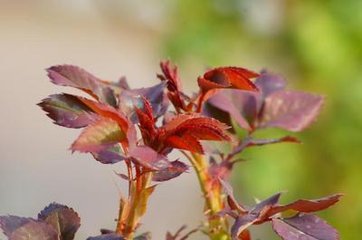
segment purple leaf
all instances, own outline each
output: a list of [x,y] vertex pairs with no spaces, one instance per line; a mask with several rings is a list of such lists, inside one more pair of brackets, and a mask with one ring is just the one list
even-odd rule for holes
[[105,234],[93,237],[89,237],[85,240],[126,240],[123,237],[117,234],[113,233],[108,233],[110,234]]
[[223,111],[228,112],[233,119],[243,128],[249,131],[252,129],[252,125],[257,115],[257,112],[260,104],[257,102],[258,94],[259,93],[255,93],[238,90],[230,89],[232,90],[226,89],[220,91],[208,100],[210,104],[218,108]]
[[134,240],[151,240],[152,238],[152,236],[150,232],[145,232],[147,233],[144,233],[140,235],[135,237]]
[[98,152],[91,152],[91,153],[96,160],[104,164],[113,164],[121,161],[125,159],[125,157],[122,151],[120,144],[115,144]]
[[44,222],[43,222],[31,220],[29,222],[25,224],[18,228],[10,235],[9,240],[61,240],[58,235],[57,231],[50,225]]
[[70,65],[57,65],[59,66],[54,66],[47,69],[48,75],[52,82],[57,85],[74,87],[82,90],[94,97],[98,100],[103,103],[107,103],[113,106],[117,106],[117,101],[112,90],[107,82],[101,80],[89,73],[83,69],[76,66]]
[[250,212],[250,214],[258,216],[259,218],[263,217],[263,215],[275,205],[277,204],[281,195],[281,193],[277,193],[266,199],[262,201],[255,205],[253,209]]
[[279,218],[274,218],[272,221],[272,225],[274,230],[282,239],[287,240],[335,240],[339,239],[338,235],[335,229],[328,225],[325,221],[314,215],[308,215],[300,214],[290,218],[283,219]]
[[188,166],[182,162],[177,160],[170,162],[170,166],[165,169],[164,169],[157,171],[154,172],[152,180],[155,181],[166,181],[171,179],[177,177],[183,173],[188,170]]
[[119,110],[127,116],[133,121],[131,122],[137,123],[138,119],[135,112],[135,109],[143,109],[144,105],[144,98],[146,98],[150,103],[152,107],[153,113],[154,116],[158,117],[164,114],[167,109],[168,105],[168,101],[167,97],[164,92],[166,85],[165,81],[161,83],[151,87],[131,90],[123,90],[119,96]]
[[222,185],[224,190],[227,195],[227,200],[229,205],[232,210],[238,210],[236,211],[240,214],[246,213],[247,211],[245,208],[238,203],[234,196],[233,190],[231,185],[226,181],[220,178],[219,179],[219,180],[221,184]]
[[80,219],[77,213],[72,209],[66,206],[56,203],[52,203],[43,210],[38,214],[38,219],[43,221],[47,223],[53,227],[59,235],[61,240],[72,240],[76,232],[80,226]]
[[[231,229],[232,239],[234,240],[238,240],[238,237],[242,232],[255,223],[264,221],[265,219],[269,217],[268,214],[269,210],[276,204],[278,203],[281,193],[278,193],[274,195],[259,203],[254,206],[255,207],[248,212],[247,212],[242,208],[243,212],[237,217]],[[229,192],[230,192],[230,187],[226,185],[225,189]],[[234,199],[232,203],[236,205],[236,206],[240,206],[239,205]],[[228,192],[229,196],[233,196],[229,193]],[[229,204],[230,202],[231,198],[229,198]],[[225,181],[223,184],[225,185]]]
[[239,235],[245,230],[252,225],[257,221],[257,216],[253,215],[246,214],[237,218],[231,228],[231,234],[232,240],[239,240]]
[[276,127],[291,131],[297,132],[302,130],[307,127],[315,120],[318,115],[320,110],[323,103],[323,97],[307,93],[295,91],[277,91],[267,97],[265,100],[264,110],[263,110],[259,124],[259,127]]
[[54,94],[56,95],[51,95],[47,98],[41,101],[38,105],[46,112],[48,117],[54,120],[54,123],[64,127],[73,128],[79,128],[87,126],[91,123],[97,120],[98,117],[96,113],[85,104],[81,101],[79,97],[68,94]]
[[272,93],[284,89],[286,85],[285,79],[282,77],[278,75],[270,73],[266,71],[262,71],[260,76],[255,80],[255,84],[261,91],[264,97],[264,98],[271,94]]
[[0,227],[5,235],[8,237],[10,237],[11,233],[15,231],[17,229],[25,224],[30,222],[31,221],[35,221],[34,219],[30,218],[21,217],[10,215],[6,216],[0,216]]
[[157,117],[163,115],[166,111],[168,107],[169,101],[166,94],[165,95],[166,82],[162,82],[158,84],[151,87],[138,89],[134,89],[133,91],[138,94],[146,98],[151,104],[153,111],[153,115]]
[[129,155],[132,159],[132,160],[141,165],[152,170],[160,170],[167,169],[170,165],[170,163],[165,156],[161,155],[151,148],[147,146],[136,146],[130,150]]
[[90,125],[85,129],[83,131],[74,143],[72,144],[71,149],[72,151],[87,152],[95,152],[97,153],[103,151],[108,148],[115,144],[120,142],[126,138],[126,133],[123,132],[121,128],[117,122],[109,118],[103,118]]

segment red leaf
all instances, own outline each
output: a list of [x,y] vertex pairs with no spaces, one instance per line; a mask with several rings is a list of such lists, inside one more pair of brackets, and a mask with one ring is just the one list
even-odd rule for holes
[[161,69],[163,73],[163,75],[158,75],[158,76],[161,80],[162,81],[167,81],[168,97],[169,99],[175,107],[177,111],[177,109],[181,109],[186,110],[186,108],[184,100],[184,95],[182,92],[182,88],[180,78],[178,74],[178,70],[176,66],[172,66],[171,62],[169,61],[162,61],[160,64]]
[[201,116],[196,114],[189,114],[187,115],[179,115],[166,124],[165,128],[168,133],[174,135],[182,136],[190,134],[199,140],[231,140],[231,138],[227,132],[227,128],[229,127],[217,120],[212,118],[206,117]]
[[108,105],[107,105],[93,101],[86,98],[78,97],[78,99],[88,106],[90,108],[99,115],[105,118],[108,118],[113,120],[117,122],[123,131],[126,132],[130,125],[126,117],[121,113],[114,108]]
[[251,238],[250,231],[246,229],[246,230],[243,231],[239,234],[238,239],[239,240],[251,240]]
[[178,74],[178,70],[177,66],[172,66],[172,63],[168,60],[166,61],[161,61],[160,64],[161,69],[164,75],[162,76],[159,75],[159,78],[161,78],[161,80],[167,80],[167,86],[169,90],[169,91],[173,92],[177,91],[181,91],[182,88],[180,79]]
[[199,141],[194,137],[190,135],[185,135],[181,137],[173,135],[172,135],[167,138],[166,137],[165,144],[169,147],[176,148],[186,150],[197,153],[203,154],[204,152],[202,147]]
[[227,126],[220,122],[215,119],[201,116],[197,114],[181,114],[167,122],[161,130],[164,135],[159,137],[164,140],[164,142],[167,147],[171,147],[178,148],[200,153],[203,153],[203,150],[199,140],[215,140],[219,141],[224,140],[231,140],[231,138],[228,134],[226,130]]
[[83,69],[76,66],[70,65],[59,65],[57,66],[53,66],[47,69],[48,75],[52,82],[57,85],[68,86],[80,89],[84,91],[103,103],[107,103],[113,106],[116,106],[117,102],[112,89],[110,88],[108,83],[97,78]]
[[213,118],[199,117],[191,119],[185,121],[177,127],[176,131],[175,129],[176,134],[184,133],[188,133],[200,140],[231,140],[231,138],[227,132],[228,131],[226,131],[229,127]]
[[253,91],[258,91],[258,89],[254,83],[249,79],[259,76],[258,74],[249,70],[243,68],[235,67],[221,67],[219,68],[215,68],[211,70],[206,72],[203,77],[198,77],[198,84],[201,90],[201,94],[198,102],[197,111],[200,112],[202,108],[203,103],[205,102],[220,89],[225,88],[233,88],[242,90]]
[[243,68],[237,67],[221,67],[219,68],[215,68],[211,70],[206,72],[202,78],[201,76],[198,80],[200,88],[205,92],[206,91],[215,88],[234,88],[238,89],[254,91],[258,91],[258,89],[253,82],[250,81],[251,78],[259,77],[259,74]]
[[274,206],[271,210],[269,214],[273,215],[280,212],[288,210],[294,210],[300,212],[308,213],[323,210],[333,205],[338,202],[343,195],[341,194],[333,194],[335,195],[328,196],[323,198],[312,200],[301,199],[289,204],[285,205],[278,206]]

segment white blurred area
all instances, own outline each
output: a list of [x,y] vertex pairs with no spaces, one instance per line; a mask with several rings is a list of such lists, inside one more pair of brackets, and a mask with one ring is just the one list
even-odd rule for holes
[[[0,1],[0,65],[1,83],[0,106],[1,112],[0,123],[1,129],[0,158],[0,215],[10,214],[33,217],[46,205],[54,201],[71,206],[79,213],[82,219],[82,224],[75,239],[84,239],[88,236],[98,234],[100,228],[114,229],[120,192],[126,194],[126,186],[114,175],[113,170],[120,168],[103,165],[93,160],[89,154],[73,154],[67,149],[78,134],[80,130],[67,129],[54,125],[36,105],[43,98],[53,93],[70,92],[68,88],[51,85],[44,70],[52,65],[65,63],[78,65],[104,79],[116,80],[124,74],[132,87],[148,86],[157,82],[156,75],[159,60],[168,57],[159,55],[159,36],[165,24],[164,18],[167,14],[159,1],[93,1],[84,0],[64,1],[17,1]],[[186,222],[191,227],[197,226],[202,219],[202,203],[195,176],[190,173],[169,182],[159,184],[151,199],[147,214],[143,220],[143,224],[139,232],[150,230],[155,240],[163,239],[167,230],[174,231]],[[0,239],[6,239],[1,233]]]

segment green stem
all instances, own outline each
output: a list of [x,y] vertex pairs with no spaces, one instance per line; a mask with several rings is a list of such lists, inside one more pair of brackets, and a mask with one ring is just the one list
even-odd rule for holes
[[208,218],[207,231],[208,236],[212,240],[231,240],[228,231],[228,223],[226,218],[217,214],[223,209],[224,200],[222,195],[220,183],[217,181],[213,181],[209,174],[208,169],[208,164],[203,155],[197,154],[192,154],[192,157],[189,158],[198,178],[199,184],[205,200],[205,212]]
[[129,196],[127,200],[123,198],[120,199],[120,205],[116,230],[117,233],[121,235],[128,240],[133,240],[134,236],[136,230],[139,225],[141,218],[144,214],[146,210],[148,199],[152,192],[154,187],[150,187],[150,183],[152,178],[152,172],[145,172],[143,173],[139,171],[141,169],[136,169],[136,180],[131,182]]

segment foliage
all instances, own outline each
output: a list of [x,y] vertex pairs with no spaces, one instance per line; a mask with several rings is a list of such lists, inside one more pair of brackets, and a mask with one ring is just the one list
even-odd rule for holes
[[[323,97],[299,91],[285,89],[285,81],[279,76],[263,71],[260,74],[241,67],[219,67],[208,70],[197,79],[199,91],[190,97],[183,91],[177,67],[172,65],[169,61],[163,61],[161,65],[162,74],[157,75],[162,82],[149,88],[130,89],[124,78],[115,83],[104,81],[78,67],[67,65],[55,66],[48,69],[48,76],[54,84],[76,88],[88,94],[91,98],[67,94],[54,94],[41,101],[39,105],[56,124],[68,128],[85,128],[71,146],[70,150],[91,154],[96,161],[105,164],[124,162],[127,168],[127,174],[119,173],[120,178],[128,182],[128,196],[120,198],[120,206],[115,230],[102,230],[100,236],[91,237],[87,239],[133,239],[144,240],[151,239],[150,232],[135,236],[141,220],[147,209],[148,200],[156,188],[155,182],[167,181],[177,177],[189,169],[188,165],[182,161],[169,159],[169,154],[174,150],[179,150],[187,159],[196,173],[205,202],[205,224],[183,235],[184,226],[174,234],[166,233],[166,240],[179,240],[188,238],[193,232],[200,230],[213,240],[219,239],[250,240],[249,226],[271,222],[276,233],[284,239],[291,240],[299,238],[331,240],[338,239],[338,234],[333,228],[312,213],[326,208],[337,202],[342,195],[338,194],[315,200],[300,199],[285,205],[278,204],[281,193],[276,194],[252,207],[246,207],[238,202],[233,195],[233,191],[227,180],[240,155],[246,148],[284,142],[299,143],[297,138],[289,135],[270,139],[262,139],[255,137],[255,132],[260,129],[269,128],[279,128],[294,132],[302,131],[316,119],[323,103]],[[39,215],[37,220],[12,216],[1,216],[0,221],[1,227],[10,240],[30,239],[72,239],[80,224],[80,219],[74,211],[65,206],[54,203],[43,210]],[[210,146],[215,141],[222,141],[230,147],[229,152]],[[240,128],[247,132],[243,138],[236,137]],[[285,217],[281,214],[286,211],[293,211],[293,217]],[[171,103],[174,109],[167,109]]]
[[[172,18],[168,19],[166,32],[160,45],[163,54],[170,57],[184,69],[192,72],[206,64],[215,65],[235,64],[239,65],[264,66],[287,77],[290,85],[302,89],[312,89],[325,95],[328,100],[315,127],[300,134],[300,139],[307,143],[301,148],[291,148],[287,146],[267,147],[260,151],[246,151],[242,157],[253,160],[237,168],[232,177],[233,181],[239,185],[243,192],[235,191],[246,201],[250,201],[249,195],[265,196],[281,188],[290,190],[287,197],[291,199],[297,197],[301,194],[312,196],[322,192],[341,191],[346,193],[343,203],[324,213],[324,217],[338,228],[342,239],[359,239],[362,222],[362,214],[355,214],[362,211],[362,192],[358,191],[362,183],[360,171],[362,165],[360,148],[361,144],[362,114],[358,102],[362,102],[362,83],[360,73],[362,58],[362,1],[356,0],[341,1],[337,0],[325,1],[314,0],[300,1],[287,1],[219,0],[205,1],[177,0],[166,10]],[[278,134],[279,130],[268,130],[259,133],[263,136]],[[274,239],[267,230],[258,236]],[[349,205],[358,206],[358,209],[348,209]],[[279,178],[270,178],[276,174]]]

